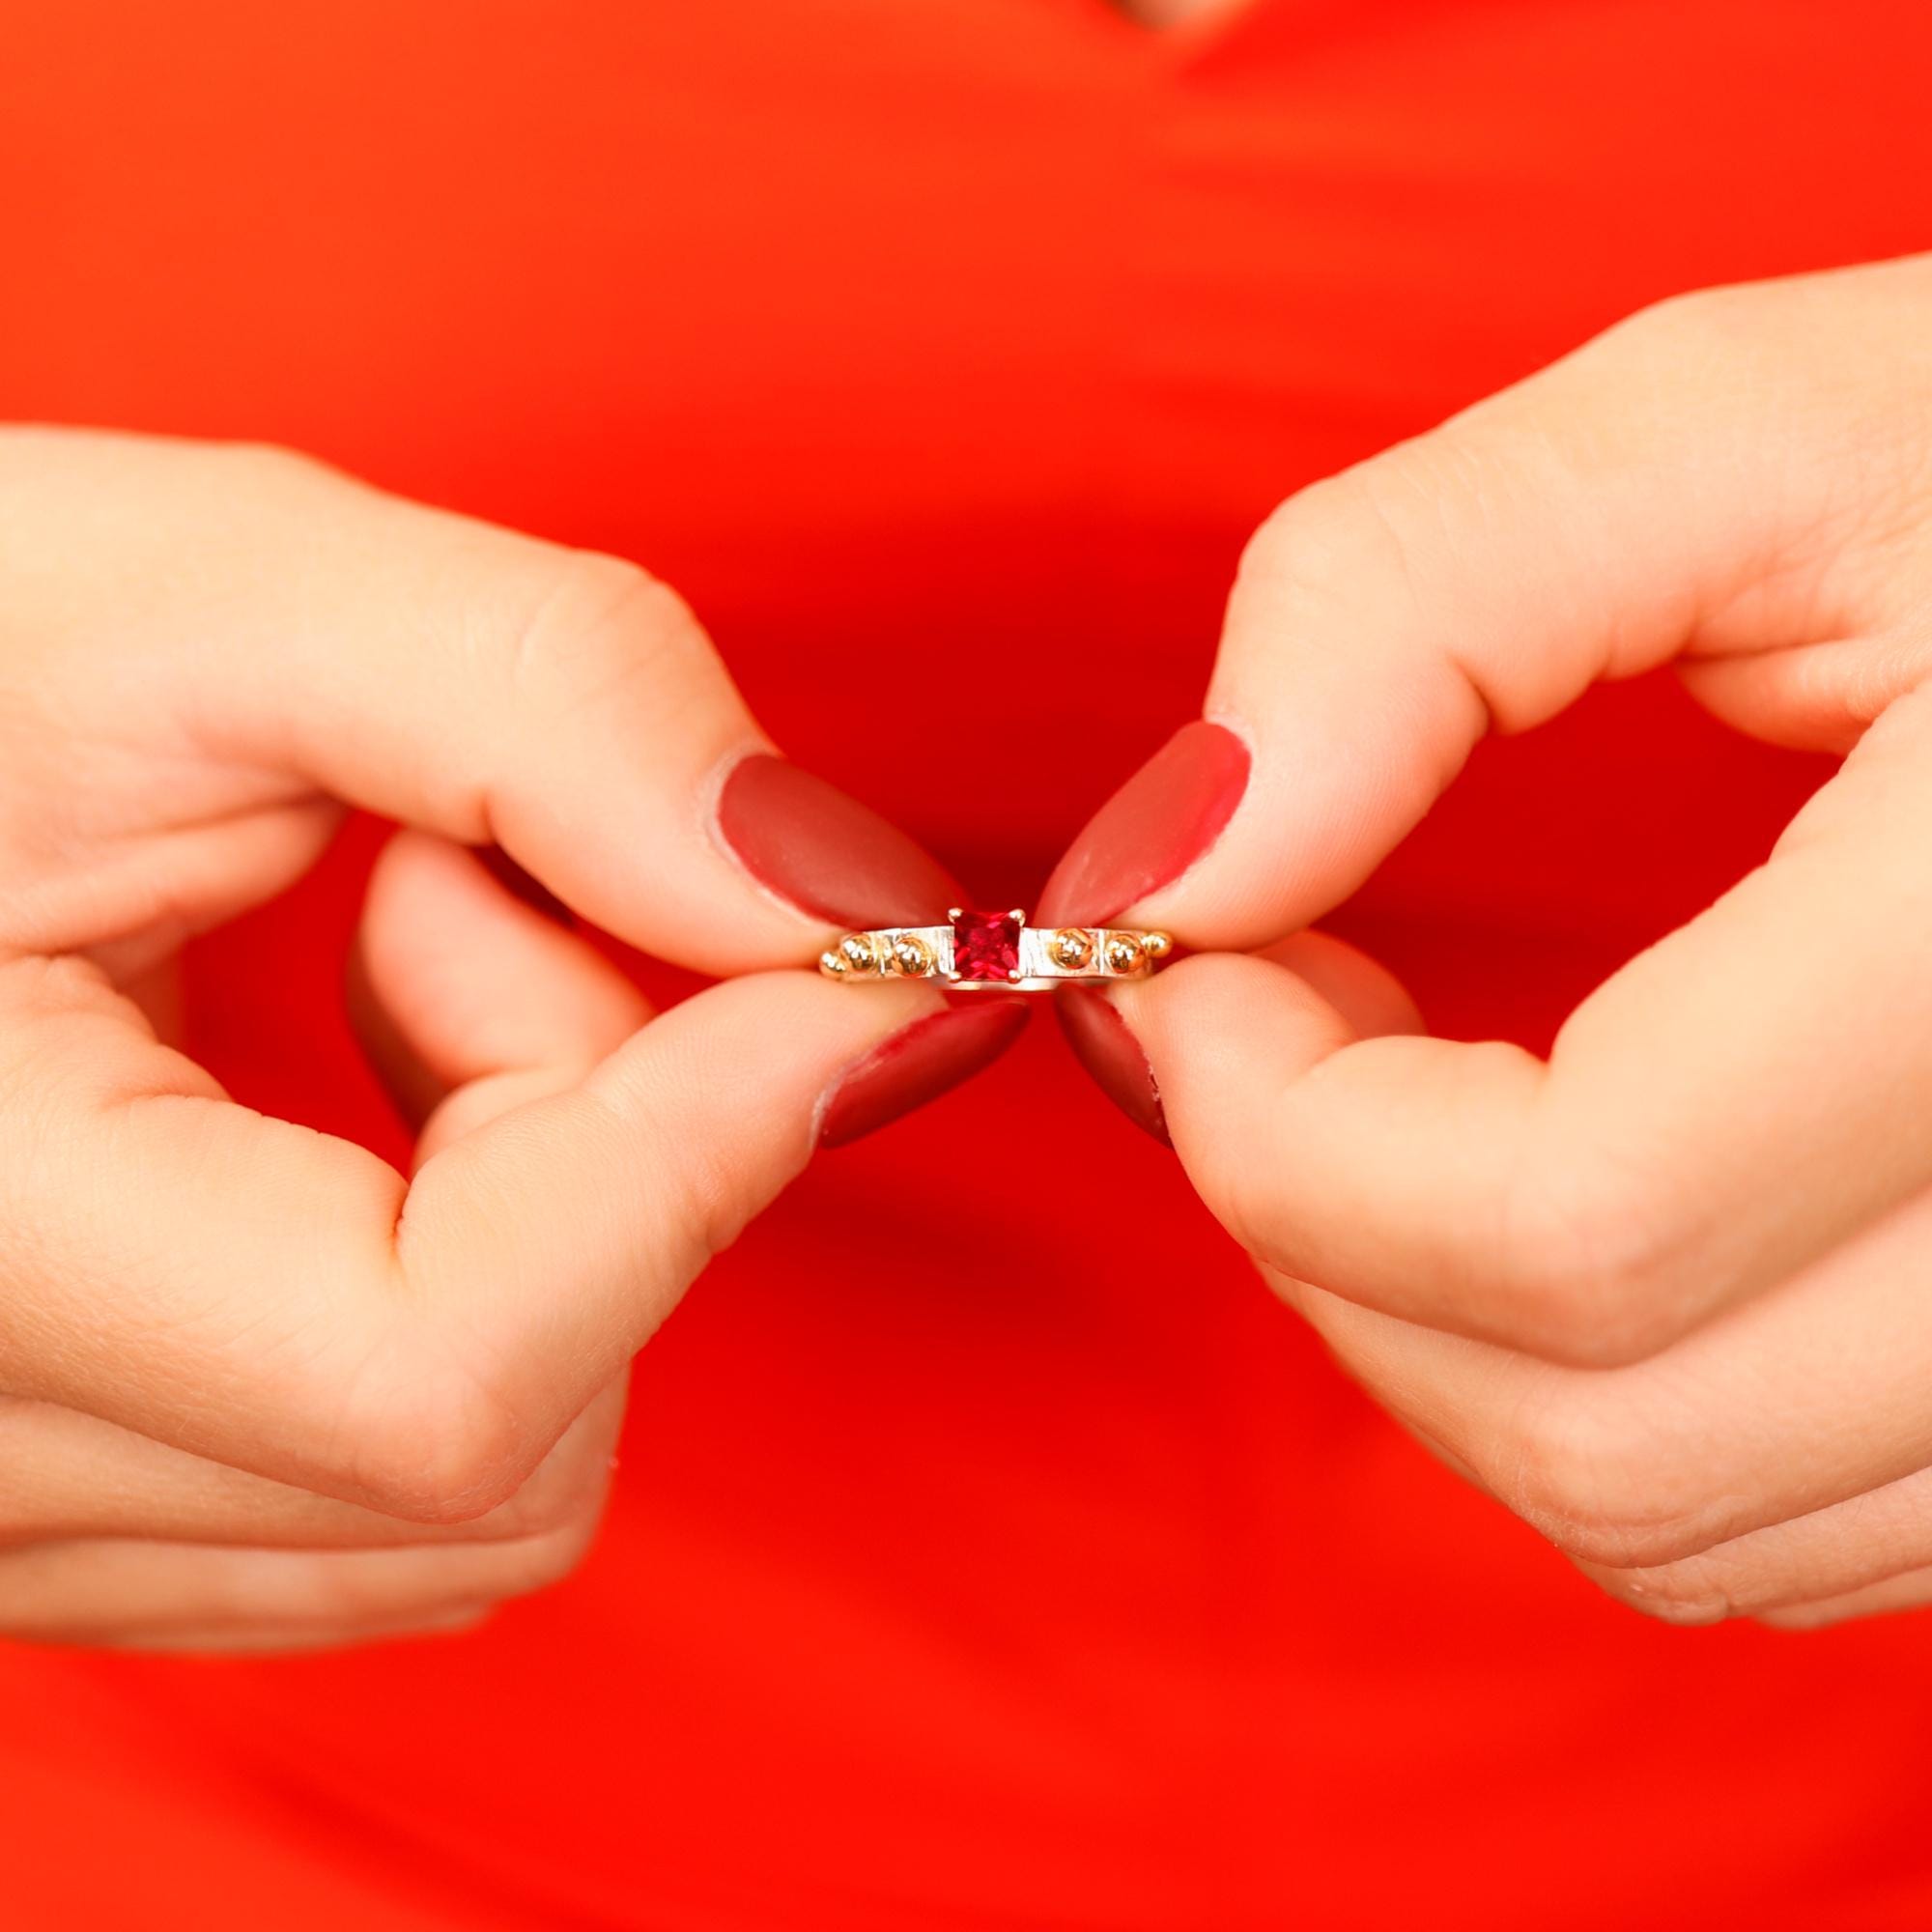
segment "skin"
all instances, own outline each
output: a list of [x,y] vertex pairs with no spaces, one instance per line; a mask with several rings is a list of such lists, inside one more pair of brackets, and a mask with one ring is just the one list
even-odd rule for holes
[[[1208,1204],[1357,1379],[1443,1459],[1538,1527],[1613,1595],[1665,1619],[1814,1625],[1932,1599],[1932,257],[1671,300],[1432,433],[1288,500],[1252,541],[1234,593],[1207,710],[1251,745],[1254,780],[1226,834],[1192,870],[1127,915],[1240,956],[1197,956],[1117,997],[1157,1077],[1176,1149]],[[1346,948],[1292,935],[1350,893],[1418,820],[1486,731],[1530,729],[1604,680],[1670,663],[1718,718],[1767,741],[1847,754],[1759,868],[1586,998],[1543,1062],[1513,1046],[1423,1038],[1401,988]]]
[[[1221,841],[1184,877],[1127,915],[1241,956],[1197,956],[1117,997],[1155,1066],[1176,1146],[1204,1197],[1355,1374],[1443,1458],[1534,1522],[1614,1593],[1662,1616],[1811,1622],[1917,1603],[1932,1589],[1932,1431],[1920,1398],[1932,1336],[1919,1291],[1932,1252],[1932,1001],[1922,854],[1932,847],[1932,354],[1924,346],[1932,267],[1916,262],[1672,302],[1425,438],[1288,502],[1249,549],[1208,705],[1253,748],[1254,781]],[[903,984],[854,1001],[806,976],[759,971],[815,951],[822,931],[750,884],[700,831],[714,775],[764,741],[684,607],[639,572],[387,500],[285,454],[43,432],[0,435],[0,1632],[150,1648],[290,1649],[467,1624],[494,1602],[565,1575],[594,1532],[627,1363],[704,1260],[804,1164],[817,1109],[842,1068],[936,999]],[[1367,960],[1300,928],[1356,886],[1446,785],[1485,728],[1527,728],[1605,678],[1672,660],[1717,714],[1765,738],[1850,753],[1760,871],[1580,1007],[1549,1058],[1419,1038],[1406,996]],[[167,1042],[152,992],[185,937],[283,889],[313,860],[348,803],[407,823],[373,880],[361,947],[365,1016],[396,1088],[433,1104],[412,1180],[355,1148],[246,1112]],[[734,980],[654,1023],[589,950],[497,887],[461,847],[494,839],[584,915],[644,948]]]
[[[828,1092],[880,1039],[942,1005],[929,987],[879,986],[860,1000],[801,971],[829,934],[740,871],[707,828],[719,776],[742,753],[770,749],[686,608],[639,570],[395,501],[289,454],[86,433],[0,431],[0,1634],[150,1649],[288,1650],[469,1625],[495,1603],[566,1576],[595,1534],[630,1361],[705,1262],[806,1164]],[[372,878],[359,944],[359,1009],[392,1087],[430,1110],[411,1178],[358,1148],[247,1110],[170,1042],[160,989],[183,940],[288,887],[354,805],[403,823]],[[494,841],[585,917],[666,958],[733,979],[657,1019],[585,943],[500,887],[466,848]]]

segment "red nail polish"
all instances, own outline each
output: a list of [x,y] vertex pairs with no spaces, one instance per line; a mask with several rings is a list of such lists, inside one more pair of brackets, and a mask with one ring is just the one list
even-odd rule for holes
[[1034,918],[1041,924],[1104,923],[1134,902],[1178,877],[1208,850],[1236,810],[1248,781],[1250,755],[1242,741],[1224,726],[1200,720],[1184,726],[1103,805],[1060,861],[1042,893]]
[[889,821],[818,777],[769,753],[745,756],[728,774],[719,798],[716,822],[721,841],[762,885],[813,917],[851,926],[942,922],[950,905],[963,902],[959,887],[943,866]]
[[1055,994],[1055,1011],[1073,1053],[1100,1088],[1131,1121],[1162,1144],[1172,1147],[1158,1091],[1149,1061],[1121,1013],[1105,994],[1077,987],[1064,987]]
[[838,1147],[868,1133],[933,1099],[981,1070],[1010,1046],[1030,1017],[1024,1000],[980,995],[966,997],[889,1037],[848,1070],[833,1094],[821,1120],[819,1142],[824,1147]]

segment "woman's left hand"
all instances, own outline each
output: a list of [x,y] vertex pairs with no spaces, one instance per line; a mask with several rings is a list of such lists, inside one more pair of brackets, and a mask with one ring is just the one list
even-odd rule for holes
[[[1932,258],[1671,300],[1436,431],[1288,501],[1252,543],[1236,591],[1207,712],[1090,825],[1039,906],[1042,921],[1156,924],[1224,955],[1192,958],[1067,1014],[1083,1056],[1146,1122],[1164,1126],[1207,1202],[1371,1392],[1453,1464],[1545,1532],[1615,1596],[1689,1623],[1741,1612],[1800,1625],[1932,1602]],[[1418,1038],[1406,998],[1369,962],[1299,929],[1352,890],[1417,821],[1485,732],[1535,725],[1589,688],[1675,659],[1693,695],[1733,725],[1776,743],[1850,753],[1756,871],[1583,1001],[1545,1063],[1513,1046]]]
[[[943,869],[879,818],[777,756],[690,610],[638,567],[405,503],[291,453],[91,432],[0,428],[0,1639],[194,1650],[311,1648],[446,1628],[567,1575],[596,1530],[628,1367],[702,1268],[828,1145],[875,1127],[992,1058],[1021,1022],[1010,1001],[951,1010],[937,987],[902,982],[851,996],[806,967],[851,912],[933,912],[954,890]],[[426,1126],[410,1177],[360,1146],[242,1106],[176,1043],[164,984],[185,940],[275,895],[316,861],[351,806],[401,821],[371,878],[360,932],[362,1020],[389,1084]],[[657,1017],[590,942],[496,880],[470,847],[493,844],[577,912],[677,965],[729,977]],[[284,989],[291,1031],[315,1024],[297,988]]]

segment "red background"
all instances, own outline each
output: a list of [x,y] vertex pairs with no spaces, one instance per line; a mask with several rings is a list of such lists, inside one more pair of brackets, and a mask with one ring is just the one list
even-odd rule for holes
[[[312,449],[398,490],[643,559],[694,600],[762,716],[796,755],[904,818],[997,903],[1026,895],[1094,800],[1196,706],[1241,536],[1281,495],[1517,377],[1644,300],[1689,286],[1904,252],[1927,242],[1930,16],[1918,6],[1767,0],[1258,0],[1209,32],[1160,41],[1092,0],[689,0],[679,5],[76,0],[0,12],[0,413],[276,440]],[[1915,1619],[1806,1636],[1661,1630],[1601,1601],[1560,1559],[1427,1461],[1343,1381],[1199,1210],[1170,1158],[1119,1123],[1039,1027],[1009,1062],[944,1107],[823,1164],[709,1276],[641,1363],[616,1506],[585,1574],[469,1640],[290,1663],[212,1665],[11,1652],[0,1657],[0,1918],[11,1927],[1064,1928],[1923,1926],[1932,1916],[1922,1785],[1932,1659]],[[1441,1031],[1542,1040],[1579,991],[1752,862],[1823,768],[1730,739],[1661,680],[1604,694],[1535,738],[1487,749],[1450,801],[1337,923],[1405,972]],[[397,1149],[339,1016],[337,984],[366,838],[195,959],[199,1046],[244,1098]],[[902,747],[945,757],[968,731],[1002,748],[973,809],[905,779]],[[954,1264],[989,1246],[1011,1258],[994,1280]],[[976,1151],[1024,1122],[1027,1158]]]

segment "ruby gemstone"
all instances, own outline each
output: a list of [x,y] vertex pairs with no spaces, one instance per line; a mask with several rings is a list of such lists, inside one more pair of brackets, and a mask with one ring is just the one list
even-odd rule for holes
[[975,982],[1008,982],[1018,967],[1020,921],[1011,915],[961,911],[952,921],[954,972],[959,980]]

